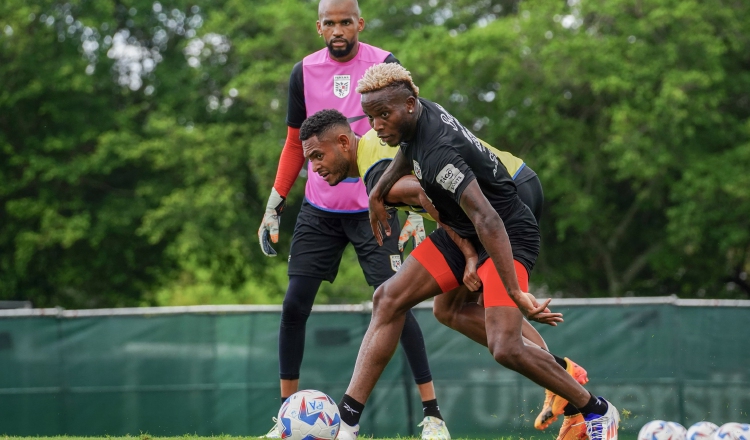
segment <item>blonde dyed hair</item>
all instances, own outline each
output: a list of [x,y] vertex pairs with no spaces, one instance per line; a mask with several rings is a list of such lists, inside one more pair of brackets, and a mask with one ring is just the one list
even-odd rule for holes
[[419,94],[419,89],[413,82],[410,72],[398,63],[382,63],[371,66],[365,71],[364,75],[358,82],[356,92],[363,94],[373,92],[384,89],[391,86],[402,85],[416,96]]

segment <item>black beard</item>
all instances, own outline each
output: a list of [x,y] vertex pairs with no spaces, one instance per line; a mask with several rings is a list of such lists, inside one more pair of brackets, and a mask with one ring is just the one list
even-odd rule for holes
[[349,55],[353,49],[353,43],[347,41],[346,45],[344,49],[333,49],[332,44],[333,40],[326,45],[332,57],[336,58],[340,58],[345,57]]
[[334,186],[340,183],[345,180],[348,176],[349,168],[349,164],[347,160],[341,155],[337,153],[337,162],[334,166],[331,173],[339,176],[334,183],[329,183],[329,186]]

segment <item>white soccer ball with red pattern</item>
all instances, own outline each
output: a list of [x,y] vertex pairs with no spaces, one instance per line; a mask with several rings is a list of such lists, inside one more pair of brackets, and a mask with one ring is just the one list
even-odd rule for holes
[[278,414],[279,431],[282,439],[295,440],[334,440],[339,432],[341,420],[337,405],[329,396],[322,392],[315,390],[301,390],[289,397],[282,405]]
[[645,424],[638,433],[638,440],[674,440],[674,433],[668,422],[661,420],[655,420]]
[[714,434],[713,440],[750,440],[750,424],[736,423],[726,423],[720,427]]
[[718,429],[717,425],[711,422],[705,421],[701,421],[691,425],[687,432],[686,440],[711,440],[714,434]]

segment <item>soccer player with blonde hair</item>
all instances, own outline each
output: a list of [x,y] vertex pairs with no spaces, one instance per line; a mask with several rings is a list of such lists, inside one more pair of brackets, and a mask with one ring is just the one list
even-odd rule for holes
[[[322,176],[329,185],[335,186],[348,178],[362,178],[369,193],[378,182],[398,150],[381,141],[373,129],[360,137],[353,132],[344,115],[332,108],[317,112],[305,120],[300,129],[300,137],[305,155],[310,161],[312,170]],[[462,280],[463,284],[444,294],[437,290],[433,308],[433,313],[439,322],[463,334],[482,345],[487,346],[484,311],[480,300],[481,281],[477,274],[478,255],[472,244],[458,236],[446,225],[442,224],[465,258],[463,264],[458,261],[450,268],[456,271],[451,275],[457,280]],[[480,139],[483,146],[495,154],[513,178],[517,186],[521,200],[535,213],[541,214],[543,194],[538,177],[523,161],[507,152],[497,150]],[[439,215],[423,191],[416,177],[410,174],[399,179],[385,196],[386,203],[399,209],[418,212],[429,220],[439,220]],[[567,401],[546,389],[544,405],[534,424],[537,429],[545,429],[566,411]],[[560,440],[579,440],[586,435],[582,415],[567,415],[561,430]],[[582,385],[589,381],[586,370],[571,360],[553,355],[557,363],[561,366]],[[522,332],[526,343],[535,344],[548,351],[546,343],[533,326],[524,320],[522,324]],[[534,214],[538,224],[540,218]],[[463,274],[458,271],[463,267]]]
[[[373,232],[379,242],[391,234],[384,205],[384,197],[401,178],[413,172],[443,222],[461,237],[472,242],[480,256],[479,276],[484,289],[485,324],[488,348],[498,363],[521,374],[566,400],[581,413],[590,440],[617,440],[619,416],[614,405],[591,394],[559,365],[548,351],[524,343],[521,330],[524,318],[551,325],[562,322],[562,315],[548,310],[549,299],[540,304],[528,291],[528,276],[537,258],[540,242],[539,229],[532,213],[519,197],[512,177],[494,154],[454,117],[438,104],[418,97],[418,90],[405,68],[379,64],[368,69],[359,84],[362,107],[379,139],[391,146],[400,147],[392,163],[369,194],[369,211]],[[411,253],[397,273],[377,289],[374,296],[372,318],[359,351],[352,379],[339,405],[342,417],[341,440],[353,440],[357,436],[359,419],[368,397],[393,354],[404,322],[405,312],[418,303],[435,295],[435,291],[446,292],[456,287],[458,280],[449,276],[462,257],[443,229],[437,229]]]

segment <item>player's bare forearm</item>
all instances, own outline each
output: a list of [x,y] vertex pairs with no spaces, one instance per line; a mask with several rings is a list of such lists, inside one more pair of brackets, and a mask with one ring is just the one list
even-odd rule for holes
[[495,219],[490,216],[483,221],[478,222],[477,231],[480,240],[484,246],[493,262],[508,294],[515,303],[520,306],[524,298],[524,293],[519,286],[514,264],[512,250],[506,230],[502,221],[497,213],[493,211]]
[[461,195],[460,204],[462,208],[471,220],[476,230],[478,236],[493,262],[510,298],[514,301],[523,315],[532,320],[553,326],[562,321],[562,313],[553,313],[546,307],[550,303],[551,297],[540,305],[532,295],[521,290],[518,281],[514,265],[511,245],[503,221],[481,191],[477,182],[472,180]]
[[419,205],[423,207],[423,208],[435,221],[439,223],[440,219],[439,213],[430,200],[423,191],[420,194],[420,200]]
[[478,255],[473,245],[466,239],[461,237],[448,226],[442,223],[439,223],[440,227],[444,229],[449,236],[459,248],[465,259],[465,264],[463,278],[464,285],[471,291],[477,291],[482,285],[481,280],[477,272],[478,260]]
[[387,236],[392,235],[388,221],[389,216],[384,205],[384,197],[398,180],[403,176],[409,174],[411,170],[411,166],[408,161],[399,150],[391,163],[379,180],[369,195],[369,216],[372,231],[379,245],[383,245],[383,232]]
[[404,176],[403,176],[393,185],[384,198],[385,202],[390,205],[404,205],[419,206],[421,201],[420,194],[424,192],[415,176],[409,174]]
[[472,181],[464,191],[460,200],[461,206],[474,225],[478,236],[493,262],[504,285],[511,298],[525,313],[527,306],[524,302],[524,295],[518,283],[514,265],[511,245],[503,221],[483,194],[476,181]]
[[459,248],[467,261],[473,258],[478,258],[476,250],[472,244],[466,239],[461,237],[447,225],[440,223],[440,225]]
[[389,166],[382,175],[371,192],[370,195],[370,200],[374,200],[383,201],[386,195],[401,177],[408,175],[411,171],[411,166],[400,150],[399,150]]

